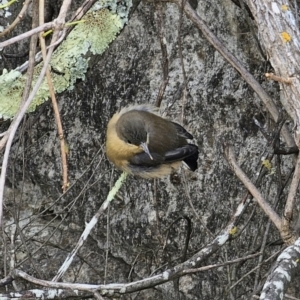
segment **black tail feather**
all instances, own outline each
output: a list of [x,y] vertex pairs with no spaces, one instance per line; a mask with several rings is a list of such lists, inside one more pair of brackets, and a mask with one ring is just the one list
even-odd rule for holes
[[198,164],[197,162],[199,154],[198,147],[194,145],[192,146],[195,146],[195,152],[191,155],[185,158],[183,161],[187,164],[190,169],[190,170],[194,171],[198,168]]

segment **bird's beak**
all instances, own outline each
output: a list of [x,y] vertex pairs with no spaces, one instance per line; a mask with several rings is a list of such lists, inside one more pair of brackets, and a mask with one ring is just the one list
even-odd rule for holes
[[140,144],[140,145],[144,151],[144,152],[148,154],[151,160],[153,160],[152,154],[151,156],[149,149],[148,148],[148,147],[147,143],[143,142]]

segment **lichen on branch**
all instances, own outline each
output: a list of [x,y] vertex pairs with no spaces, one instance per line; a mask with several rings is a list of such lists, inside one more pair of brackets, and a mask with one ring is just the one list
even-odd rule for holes
[[[84,79],[89,65],[89,60],[92,55],[98,55],[103,53],[128,21],[128,15],[132,4],[131,0],[122,1],[110,0],[98,1],[88,13],[84,17],[84,22],[77,24],[76,26],[54,53],[50,63],[51,71],[55,92],[60,93],[64,91],[73,89],[75,83],[77,79]],[[6,119],[13,118],[19,107],[26,80],[26,74],[22,75],[19,71],[13,70],[9,71],[5,70],[0,77],[0,117]],[[37,106],[45,102],[49,97],[49,90],[46,80],[43,81],[27,112],[33,112]],[[35,67],[33,81],[34,85],[44,64],[41,63]]]

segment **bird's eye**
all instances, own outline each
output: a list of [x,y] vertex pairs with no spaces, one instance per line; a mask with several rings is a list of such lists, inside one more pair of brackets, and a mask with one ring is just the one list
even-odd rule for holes
[[131,144],[133,143],[129,140],[127,140],[128,145],[129,144]]

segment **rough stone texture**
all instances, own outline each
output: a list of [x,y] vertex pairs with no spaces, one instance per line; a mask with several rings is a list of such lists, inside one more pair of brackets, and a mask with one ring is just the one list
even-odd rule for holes
[[[192,212],[187,196],[188,192],[198,215],[209,231],[216,235],[226,225],[238,204],[247,192],[230,170],[223,155],[222,144],[223,139],[233,143],[240,165],[254,182],[261,167],[261,158],[267,154],[267,142],[253,122],[253,116],[271,133],[274,125],[262,104],[236,72],[204,38],[191,22],[184,17],[182,33],[183,54],[189,92],[184,111],[184,125],[194,136],[200,150],[199,169],[194,173],[181,169],[176,180],[172,177],[155,181],[130,177],[113,202],[107,215],[103,215],[69,270],[62,280],[71,282],[94,283],[125,282],[137,280],[158,273],[181,261],[188,226],[182,216],[188,216],[192,221],[192,233],[187,255],[190,256],[203,247],[212,239]],[[162,56],[158,37],[157,16],[154,4],[141,2],[129,23],[107,51],[89,71],[85,81],[78,81],[74,90],[58,96],[65,134],[69,147],[68,161],[70,188],[65,195],[61,196],[61,163],[59,145],[51,104],[45,104],[34,113],[29,115],[19,133],[13,148],[8,176],[4,213],[4,237],[7,249],[7,264],[9,259],[11,223],[18,221],[27,245],[26,249],[18,233],[15,242],[17,267],[36,277],[51,280],[83,231],[86,222],[90,220],[106,197],[110,188],[120,174],[106,159],[104,149],[106,124],[116,110],[130,103],[154,103],[162,80]],[[263,75],[271,67],[260,55],[240,8],[230,1],[200,1],[197,11],[213,31],[256,77],[275,100],[279,98],[277,85],[264,80]],[[250,299],[256,277],[254,271],[229,292],[229,288],[240,278],[257,265],[257,259],[184,277],[179,280],[180,299]],[[178,100],[169,108],[183,80],[177,43],[179,11],[174,4],[163,4],[165,35],[169,57],[169,82],[161,105],[169,118],[181,122],[182,101]],[[213,256],[207,260],[207,264],[219,263],[259,251],[265,230],[267,219],[252,201],[239,224],[239,231],[247,223],[247,227],[236,239],[229,242]],[[170,282],[155,288],[128,295],[121,296],[121,299],[179,299],[174,283]],[[277,192],[277,176],[269,174],[261,183],[261,191],[266,198],[273,203]],[[281,164],[283,181],[288,176],[291,169],[290,158],[284,157]],[[278,239],[278,234],[271,225],[271,235],[267,238],[268,242]],[[267,255],[280,249],[278,245],[267,248]],[[17,281],[21,289],[33,287],[22,281]],[[262,266],[261,276],[267,273],[270,263]],[[2,259],[0,273],[4,277]],[[252,212],[254,217],[246,223]],[[27,260],[29,252],[32,260]]]

